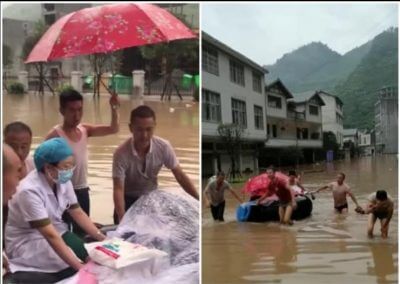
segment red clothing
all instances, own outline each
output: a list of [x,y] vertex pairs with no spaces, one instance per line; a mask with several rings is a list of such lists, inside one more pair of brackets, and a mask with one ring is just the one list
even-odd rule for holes
[[287,189],[287,182],[283,179],[282,179],[275,177],[274,181],[269,183],[267,190],[268,191],[272,194],[270,194],[271,196],[274,192],[276,194],[281,202],[290,202],[292,198],[290,190]]

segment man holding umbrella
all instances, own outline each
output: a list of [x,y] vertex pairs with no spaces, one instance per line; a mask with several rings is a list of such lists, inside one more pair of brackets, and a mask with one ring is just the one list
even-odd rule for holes
[[[119,130],[119,102],[118,98],[115,94],[111,96],[110,100],[111,116],[111,120],[110,125],[97,125],[81,123],[83,112],[83,98],[81,94],[74,90],[66,90],[60,93],[60,112],[63,116],[63,120],[62,124],[56,125],[47,136],[45,140],[56,137],[61,137],[66,139],[73,150],[74,155],[76,162],[76,167],[72,178],[72,182],[79,204],[88,216],[90,215],[90,210],[89,187],[87,183],[88,155],[87,143],[89,137],[95,137],[104,136],[117,133]],[[74,232],[81,232],[74,223]]]

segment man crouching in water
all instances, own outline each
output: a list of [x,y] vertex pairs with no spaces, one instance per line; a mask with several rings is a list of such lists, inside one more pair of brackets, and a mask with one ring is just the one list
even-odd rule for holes
[[373,234],[374,226],[377,219],[379,219],[381,223],[381,234],[382,238],[388,238],[389,223],[391,219],[393,214],[394,206],[393,199],[388,195],[386,191],[382,190],[379,190],[369,195],[368,200],[369,202],[367,208],[363,213],[369,214],[368,219],[368,237],[372,238]]

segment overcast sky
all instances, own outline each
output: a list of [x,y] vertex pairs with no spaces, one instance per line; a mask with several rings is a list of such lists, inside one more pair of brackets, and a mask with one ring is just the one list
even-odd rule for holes
[[358,46],[363,44],[391,26],[398,26],[398,4],[358,3],[347,4],[343,3],[326,4],[322,3],[262,3],[220,4],[202,3],[201,24],[204,31],[261,65],[274,63],[284,54],[292,51],[301,46],[314,41],[319,41],[326,44],[335,51],[343,54]]

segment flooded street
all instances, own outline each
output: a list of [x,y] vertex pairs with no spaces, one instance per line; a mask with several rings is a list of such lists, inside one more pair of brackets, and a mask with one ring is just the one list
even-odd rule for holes
[[[88,182],[91,189],[90,195],[91,199],[91,216],[94,221],[106,224],[112,223],[113,204],[111,171],[112,167],[112,155],[117,146],[131,136],[128,126],[131,110],[143,103],[141,100],[133,100],[128,96],[120,96],[121,107],[120,112],[120,133],[113,135],[97,138],[89,138],[88,149],[89,147]],[[199,183],[199,118],[198,103],[191,102],[191,98],[183,101],[160,102],[158,97],[144,103],[154,108],[157,118],[157,126],[154,134],[170,141],[175,150],[181,166],[197,188]],[[62,117],[58,110],[59,104],[57,96],[40,96],[31,94],[22,96],[3,95],[3,125],[19,120],[29,125],[33,133],[33,141],[31,149],[32,154],[37,145],[43,141],[44,137],[53,126],[62,122]],[[91,95],[85,95],[84,100],[84,113],[82,122],[96,124],[109,124],[111,113],[107,95],[102,96],[99,100],[94,100]],[[159,187],[169,187],[178,188],[178,184],[170,171],[164,168],[159,175]],[[185,194],[182,190],[178,189],[176,191]]]
[[[297,222],[291,227],[280,226],[276,223],[237,223],[235,217],[237,202],[227,191],[227,208],[225,212],[225,223],[214,223],[208,208],[203,208],[202,259],[203,283],[352,283],[398,283],[398,216],[397,204],[398,194],[398,162],[396,154],[387,156],[365,157],[350,161],[341,161],[329,166],[319,165],[325,171],[308,173],[306,168],[302,180],[305,187],[313,190],[333,180],[339,171],[346,173],[346,181],[350,186],[358,201],[363,206],[367,203],[367,195],[378,189],[385,189],[395,200],[395,210],[389,229],[389,239],[381,240],[379,220],[374,227],[375,239],[367,239],[367,216],[354,213],[355,204],[348,198],[349,214],[339,215],[333,213],[333,199],[331,193],[327,192],[318,193],[314,202],[314,208],[311,217]],[[238,193],[242,184],[234,185]]]

